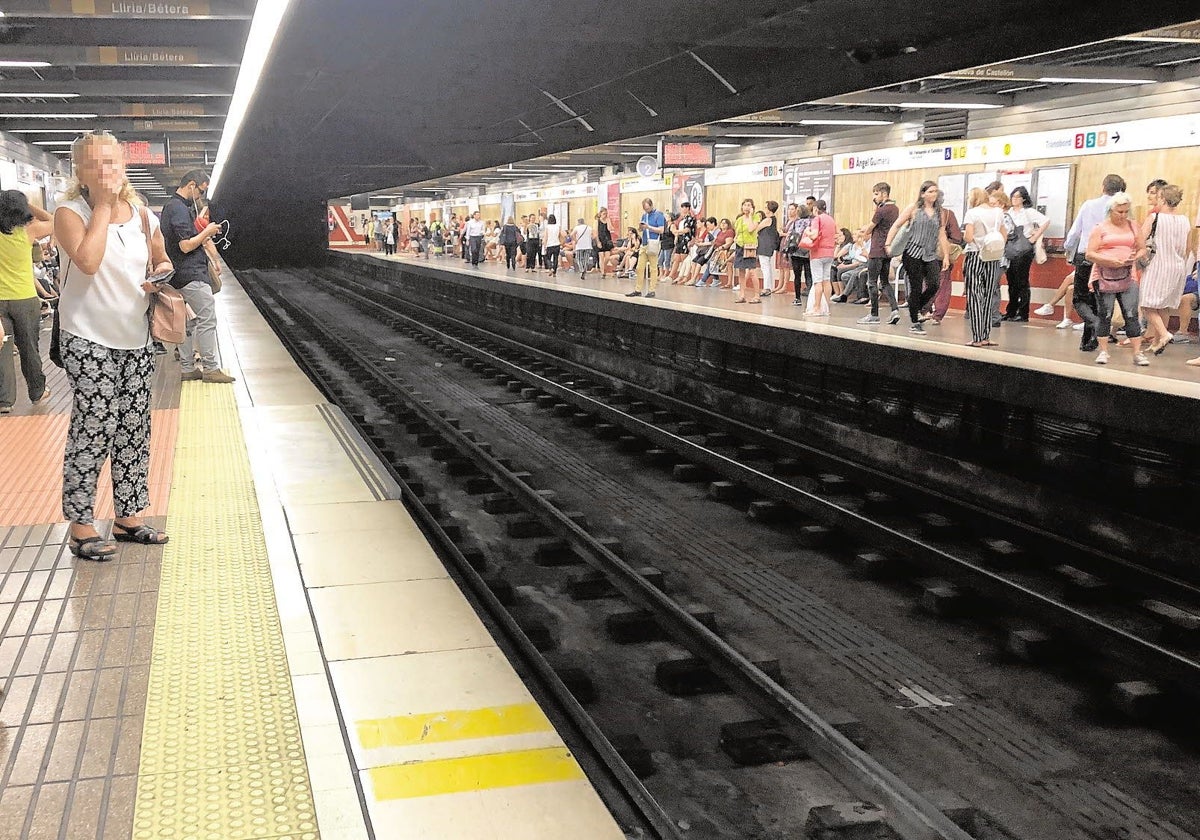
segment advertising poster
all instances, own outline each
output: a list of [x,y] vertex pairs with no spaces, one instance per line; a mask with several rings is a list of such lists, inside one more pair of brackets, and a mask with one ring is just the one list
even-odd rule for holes
[[692,216],[702,216],[705,212],[705,199],[704,176],[702,172],[676,174],[671,184],[672,211],[678,215],[682,203],[686,201],[690,203]]
[[830,214],[834,213],[833,190],[833,159],[824,159],[792,164],[785,164],[783,177],[784,191],[784,206],[791,203],[803,204],[807,196],[826,200]]

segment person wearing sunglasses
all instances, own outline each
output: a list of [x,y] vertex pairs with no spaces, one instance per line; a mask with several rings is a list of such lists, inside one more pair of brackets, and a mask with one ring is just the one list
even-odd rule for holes
[[[194,315],[187,323],[187,337],[179,349],[183,381],[203,381],[207,383],[230,384],[236,379],[220,370],[217,359],[216,310],[213,294],[213,281],[209,274],[209,256],[205,248],[220,231],[220,226],[210,222],[198,233],[195,221],[200,214],[198,204],[207,188],[209,179],[207,172],[197,169],[184,174],[175,193],[164,203],[161,222],[167,254],[176,268],[170,284],[181,291]],[[200,368],[196,366],[195,354],[200,353]]]

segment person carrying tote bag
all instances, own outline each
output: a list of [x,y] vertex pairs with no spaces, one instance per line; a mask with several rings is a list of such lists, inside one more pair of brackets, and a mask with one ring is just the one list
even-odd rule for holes
[[[77,139],[72,147],[74,179],[54,213],[54,234],[69,260],[60,301],[60,349],[65,373],[73,391],[73,403],[63,459],[62,509],[69,526],[69,548],[76,557],[105,561],[118,551],[113,540],[155,545],[167,542],[167,535],[145,524],[140,517],[149,504],[150,407],[155,364],[147,321],[151,285],[145,277],[148,263],[160,275],[172,270],[155,215],[146,211],[144,230],[139,198],[125,176],[123,149],[112,135],[94,132]],[[94,503],[101,469],[110,459],[115,517],[111,540],[101,536],[94,525]]]

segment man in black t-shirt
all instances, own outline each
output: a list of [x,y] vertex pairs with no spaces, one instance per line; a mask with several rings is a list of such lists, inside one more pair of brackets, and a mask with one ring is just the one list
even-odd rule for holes
[[[187,336],[180,348],[182,381],[201,380],[212,383],[232,383],[235,379],[219,369],[217,358],[216,311],[208,268],[208,259],[203,246],[221,231],[217,224],[210,223],[197,232],[196,217],[196,203],[207,189],[209,177],[204,170],[192,170],[182,177],[178,188],[163,206],[160,221],[166,252],[176,270],[170,284],[180,290],[195,316],[187,322]],[[201,368],[196,367],[195,354],[199,350]]]

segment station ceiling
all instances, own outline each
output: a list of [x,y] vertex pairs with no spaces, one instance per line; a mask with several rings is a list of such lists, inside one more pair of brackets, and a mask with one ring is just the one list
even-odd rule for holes
[[[217,203],[241,231],[234,247],[247,262],[310,260],[325,241],[325,199],[378,190],[694,126],[929,77],[959,69],[1091,42],[1193,19],[1196,0],[1135,4],[1110,0],[967,0],[952,4],[913,0],[762,0],[700,5],[682,0],[536,3],[293,0],[217,191]],[[249,27],[254,0],[192,0],[186,5],[50,0],[0,0],[0,61],[37,61],[40,67],[0,66],[0,128],[41,143],[68,140],[77,129],[107,126],[124,138],[170,140],[172,167],[148,167],[149,179],[169,191],[178,172],[213,160]]]

